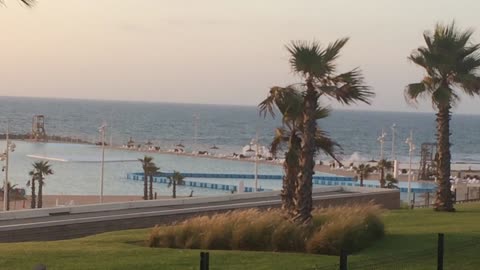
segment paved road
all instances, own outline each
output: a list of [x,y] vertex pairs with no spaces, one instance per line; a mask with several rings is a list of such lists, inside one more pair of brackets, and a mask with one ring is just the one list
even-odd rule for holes
[[[229,209],[227,210],[254,207],[262,207],[279,205],[281,201],[278,195],[276,196],[271,196],[258,198],[240,199],[228,201],[177,205],[163,206],[147,207],[131,209],[105,211],[103,212],[95,212],[76,214],[71,214],[34,218],[6,220],[0,221],[0,232],[15,230],[19,228],[26,228],[62,225],[73,223],[91,222],[109,220],[114,220],[152,216],[160,216],[181,214],[190,213],[198,213]],[[344,192],[317,192],[313,194],[314,200],[327,198],[331,195],[338,195]]]

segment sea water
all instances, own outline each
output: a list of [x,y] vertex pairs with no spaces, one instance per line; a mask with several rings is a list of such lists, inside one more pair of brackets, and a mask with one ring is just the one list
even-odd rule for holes
[[[198,150],[209,150],[214,144],[220,148],[215,152],[227,154],[237,153],[258,134],[261,143],[267,146],[271,142],[275,127],[280,126],[280,120],[269,117],[260,117],[256,106],[235,106],[133,102],[54,99],[0,97],[0,129],[0,134],[6,131],[6,118],[10,121],[11,133],[30,133],[32,122],[32,115],[43,114],[46,118],[46,132],[51,135],[69,136],[91,141],[99,141],[98,127],[105,121],[107,122],[107,143],[125,144],[131,137],[137,144],[143,144],[149,140],[165,149],[173,148],[178,142],[186,145],[187,151]],[[342,149],[337,152],[343,160],[362,161],[379,158],[380,148],[377,139],[383,128],[387,133],[384,147],[386,157],[390,157],[392,145],[391,127],[393,123],[397,125],[395,147],[397,157],[404,162],[408,160],[408,146],[405,142],[411,129],[414,134],[414,141],[417,146],[413,160],[418,161],[420,146],[422,142],[435,142],[435,117],[433,113],[352,111],[334,110],[330,117],[319,121],[319,126],[340,144]],[[454,162],[474,164],[480,163],[480,115],[466,115],[454,114],[451,123],[452,158]],[[199,116],[198,124],[194,123],[194,114]],[[197,138],[193,137],[197,125]]]

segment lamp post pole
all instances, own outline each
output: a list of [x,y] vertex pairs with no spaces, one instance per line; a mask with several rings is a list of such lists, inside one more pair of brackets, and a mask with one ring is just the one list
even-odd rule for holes
[[383,160],[384,158],[384,144],[386,133],[385,134],[384,129],[382,129],[382,132],[380,136],[377,140],[380,142],[380,160]]
[[4,211],[7,211],[8,206],[7,208],[8,200],[7,202],[8,190],[8,177],[9,157],[9,152],[10,148],[9,143],[10,145],[9,138],[9,124],[7,120],[6,144],[5,157],[5,179],[4,184],[3,203],[3,207]]
[[101,165],[101,170],[100,189],[100,203],[103,203],[104,185],[104,166],[105,148],[106,123],[103,123],[101,127],[99,129],[101,133],[102,154]]
[[194,144],[195,148],[197,144],[198,130],[198,123],[200,119],[200,116],[196,113],[193,115],[194,119]]
[[392,158],[392,161],[395,161],[396,160],[395,147],[395,138],[396,124],[394,123],[391,128],[392,132],[392,150],[391,154]]
[[7,119],[6,145],[6,149],[2,155],[2,160],[5,160],[5,164],[4,168],[5,172],[4,189],[3,198],[3,207],[4,211],[7,211],[8,207],[8,201],[7,199],[9,191],[8,186],[8,180],[9,160],[9,152],[12,151],[12,153],[15,149],[15,145],[14,143],[10,143],[9,136],[9,123]]

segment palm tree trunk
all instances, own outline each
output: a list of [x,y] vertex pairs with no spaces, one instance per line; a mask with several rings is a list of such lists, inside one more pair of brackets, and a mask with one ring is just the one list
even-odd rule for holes
[[437,168],[438,186],[435,205],[435,210],[440,211],[455,211],[453,204],[453,199],[450,180],[451,172],[450,164],[451,160],[449,136],[450,136],[449,121],[450,123],[450,104],[442,106],[439,106],[439,110],[437,114],[437,132],[438,154],[438,166]]
[[153,200],[153,174],[149,175],[149,199],[152,200]]
[[383,166],[381,167],[380,168],[380,182],[381,188],[384,188],[385,186],[385,170]]
[[172,183],[173,184],[172,189],[172,198],[174,198],[175,200],[176,196],[176,180],[173,180]]
[[284,172],[283,183],[281,195],[282,201],[282,209],[285,211],[287,218],[294,218],[295,206],[295,198],[296,184],[298,173],[298,157],[295,152],[300,148],[300,141],[296,135],[296,131],[297,130],[293,129],[290,134],[288,146],[288,152],[286,153],[285,160],[283,164]]
[[32,176],[31,185],[31,208],[34,209],[36,208],[36,191],[35,184],[35,180]]
[[42,208],[43,204],[43,180],[44,179],[40,178],[38,190],[38,197],[37,208]]
[[146,170],[144,170],[144,194],[143,198],[144,200],[148,200],[148,174]]
[[364,181],[364,177],[362,173],[360,176],[360,186],[363,187],[364,186],[363,181]]
[[316,127],[316,120],[315,115],[318,99],[318,95],[313,85],[311,77],[307,81],[307,90],[304,99],[303,126],[304,129],[303,134],[303,139],[301,148],[300,165],[300,171],[296,191],[296,201],[295,222],[302,224],[310,224],[312,218],[311,213],[313,205],[312,204],[312,179],[314,172],[315,139]]

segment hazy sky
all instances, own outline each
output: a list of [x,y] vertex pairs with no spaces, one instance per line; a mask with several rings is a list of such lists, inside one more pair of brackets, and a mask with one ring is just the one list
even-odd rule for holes
[[[424,72],[407,61],[406,57],[415,48],[423,44],[422,34],[425,29],[432,29],[436,21],[450,22],[454,18],[460,27],[476,28],[475,41],[480,42],[480,21],[478,16],[480,1],[412,0],[399,1],[381,0],[320,1],[310,0],[215,0],[179,0],[173,1],[151,0],[42,0],[32,9],[23,8],[14,0],[6,0],[8,7],[0,7],[0,96],[29,96],[201,103],[255,105],[265,97],[270,86],[299,82],[292,74],[284,45],[291,40],[317,40],[325,44],[346,35],[351,38],[340,58],[340,71],[360,66],[363,70],[368,83],[373,87],[377,95],[372,106],[359,106],[355,108],[374,110],[416,110],[404,103],[403,90],[406,83],[419,81]],[[480,99],[465,98],[456,111],[466,113],[480,113],[475,104],[480,104]],[[417,110],[431,110],[431,105],[425,102]]]

